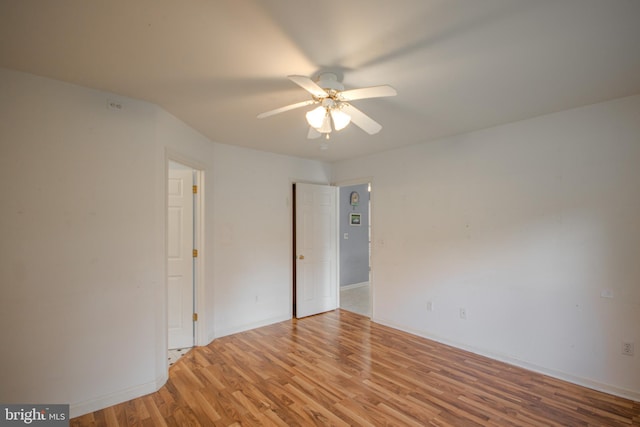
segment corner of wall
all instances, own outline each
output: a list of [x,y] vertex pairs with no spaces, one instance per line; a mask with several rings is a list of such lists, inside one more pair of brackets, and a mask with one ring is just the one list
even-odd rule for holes
[[168,372],[166,372],[154,381],[129,388],[111,394],[105,395],[95,399],[70,404],[70,418],[74,418],[80,416],[133,399],[158,391],[165,384],[168,379]]

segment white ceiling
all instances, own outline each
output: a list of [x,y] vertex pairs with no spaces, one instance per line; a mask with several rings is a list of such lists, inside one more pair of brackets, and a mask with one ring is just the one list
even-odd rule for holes
[[[276,0],[0,0],[0,66],[154,102],[215,141],[330,162],[502,124],[583,105],[640,93],[640,0]],[[312,108],[295,110],[258,121],[256,114],[309,98],[308,94],[285,77],[293,73],[312,77],[325,70],[339,73],[347,89],[388,83],[399,91],[396,97],[354,101],[355,105],[383,125],[381,133],[371,136],[352,125],[333,135],[325,152],[318,149],[322,140],[308,141],[304,112]]]

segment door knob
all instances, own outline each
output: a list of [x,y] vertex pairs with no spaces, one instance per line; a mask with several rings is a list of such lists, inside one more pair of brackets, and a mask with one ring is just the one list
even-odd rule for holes
[[301,260],[304,260],[304,255],[299,255],[299,257],[297,257]]

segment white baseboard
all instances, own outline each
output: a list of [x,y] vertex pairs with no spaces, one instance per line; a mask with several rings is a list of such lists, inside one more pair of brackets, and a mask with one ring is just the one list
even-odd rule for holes
[[[70,404],[70,417],[73,418],[102,409],[155,392],[165,384],[168,379],[168,372],[165,372],[162,376],[155,381],[133,387],[107,395],[85,401]],[[249,330],[291,319],[291,314],[281,316],[268,319],[261,321],[225,329],[218,331],[214,339],[209,334],[210,341],[224,336]]]
[[99,410],[133,399],[152,393],[160,389],[166,382],[168,378],[168,373],[166,373],[155,381],[133,387],[107,395],[81,402],[70,404],[70,418],[76,417]]
[[340,290],[346,290],[353,289],[369,285],[369,284],[368,280],[367,282],[363,282],[352,284],[347,285],[343,286],[340,286]]
[[467,351],[485,357],[496,360],[531,371],[571,383],[580,386],[616,396],[640,402],[640,392],[625,389],[576,376],[568,373],[553,370],[546,368],[524,361],[507,356],[488,352],[474,347],[465,345],[445,339],[441,337],[429,335],[421,331],[411,330],[382,319],[371,319],[371,320],[382,325],[450,346]]
[[[374,322],[418,336],[467,351],[525,369],[585,387],[620,397],[640,402],[640,393],[635,391],[620,388],[579,377],[566,373],[552,370],[506,356],[491,353],[455,342],[436,336],[432,336],[421,331],[411,330],[382,319],[374,318]],[[73,418],[142,396],[159,390],[166,382],[168,378],[167,372],[155,381],[126,389],[121,391],[82,402],[70,404],[70,417]],[[291,315],[286,315],[218,331],[217,338],[245,331],[291,319]],[[368,281],[359,284],[349,285],[350,289],[366,285]]]
[[224,328],[216,331],[214,339],[219,338],[237,333],[243,332],[261,327],[266,326],[288,320],[292,318],[291,312],[290,314],[275,317],[256,322],[241,325],[228,328]]

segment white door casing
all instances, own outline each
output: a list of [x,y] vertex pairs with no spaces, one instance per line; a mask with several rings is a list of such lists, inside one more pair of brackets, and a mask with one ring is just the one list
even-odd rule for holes
[[168,223],[168,339],[168,349],[192,347],[194,342],[193,306],[194,262],[193,254],[194,244],[193,221],[194,217],[193,208],[193,170],[185,168],[177,169],[170,168],[168,182],[168,209],[167,213]]
[[337,281],[337,188],[332,186],[308,184],[295,184],[296,198],[295,214],[296,220],[296,317],[300,318],[336,309],[338,304]]

